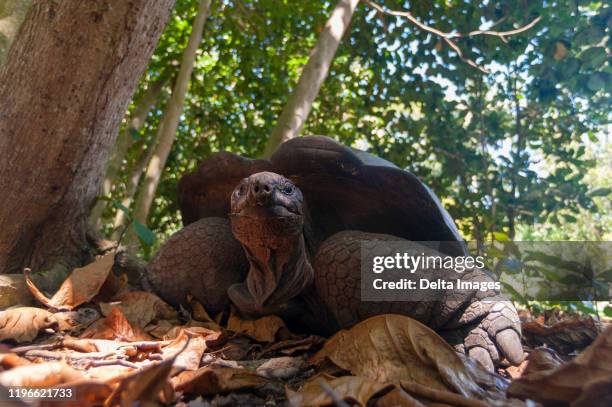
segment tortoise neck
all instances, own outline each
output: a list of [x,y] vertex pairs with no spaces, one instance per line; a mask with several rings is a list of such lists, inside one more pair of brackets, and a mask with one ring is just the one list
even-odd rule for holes
[[303,293],[313,283],[314,275],[307,253],[304,237],[301,233],[293,239],[289,239],[281,245],[277,247],[254,246],[250,247],[244,246],[250,266],[246,281],[246,286],[254,301],[255,308],[262,311],[266,308],[274,307],[285,303]]

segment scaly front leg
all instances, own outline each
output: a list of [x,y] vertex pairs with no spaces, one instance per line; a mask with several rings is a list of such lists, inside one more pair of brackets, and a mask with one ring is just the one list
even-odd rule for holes
[[[451,321],[444,326],[444,330],[440,332],[447,340],[477,360],[490,371],[505,357],[512,365],[518,365],[523,359],[523,350],[521,342],[521,326],[517,312],[512,303],[496,291],[490,290],[488,291],[477,291],[469,301],[461,306],[459,299],[453,299],[451,292],[445,302],[441,303],[441,314],[451,309],[456,310]],[[481,282],[492,281],[490,277],[481,270],[473,270],[463,276],[462,281],[474,281]]]
[[[390,243],[404,240],[394,236],[353,231],[344,231],[331,236],[319,248],[314,262],[316,294],[332,316],[333,324],[332,329],[347,328],[367,318],[377,315],[391,313],[402,314],[418,320],[434,329],[459,350],[466,352],[491,370],[504,357],[513,364],[518,364],[524,358],[520,339],[520,325],[517,313],[512,304],[495,292],[486,292],[475,290],[447,290],[441,301],[397,301],[361,302],[361,242],[368,241],[378,246],[377,253],[385,253]],[[422,275],[427,275],[433,281],[439,278],[448,278],[454,270],[442,269],[421,269]],[[461,280],[484,282],[492,280],[481,270],[473,270],[462,275]],[[415,251],[416,255],[428,249],[424,248]]]

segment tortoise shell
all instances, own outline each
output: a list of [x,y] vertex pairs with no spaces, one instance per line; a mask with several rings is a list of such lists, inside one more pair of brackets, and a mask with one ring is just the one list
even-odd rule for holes
[[[357,230],[366,232],[387,234],[414,241],[463,242],[462,238],[448,212],[444,209],[436,195],[415,175],[399,168],[390,162],[365,152],[347,147],[327,137],[319,136],[307,136],[293,139],[282,144],[269,160],[248,159],[229,152],[221,152],[211,155],[193,172],[182,177],[179,184],[179,205],[185,226],[204,217],[228,217],[231,193],[242,179],[252,174],[263,171],[275,172],[292,180],[302,190],[309,214],[307,225],[314,241],[319,243],[335,233],[345,230]],[[452,249],[442,250],[450,254],[460,255],[465,253],[464,245],[452,244]]]

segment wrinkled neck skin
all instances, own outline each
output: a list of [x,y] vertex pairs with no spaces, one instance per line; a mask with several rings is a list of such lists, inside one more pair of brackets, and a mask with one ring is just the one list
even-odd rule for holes
[[229,291],[230,298],[242,313],[254,317],[258,317],[271,314],[282,315],[292,314],[298,311],[294,299],[307,290],[313,284],[314,274],[307,254],[304,234],[300,233],[280,240],[268,241],[264,239],[255,239],[251,242],[242,240],[242,244],[250,264],[250,268],[245,282],[231,287]]

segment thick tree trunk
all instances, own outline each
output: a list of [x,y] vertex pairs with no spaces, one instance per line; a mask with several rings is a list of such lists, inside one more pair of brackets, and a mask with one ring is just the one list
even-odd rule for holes
[[2,0],[0,3],[0,66],[2,66],[4,62],[9,49],[17,34],[19,28],[25,16],[30,5],[31,0]]
[[269,157],[281,143],[299,135],[310,112],[313,103],[326,77],[341,40],[349,26],[359,0],[340,0],[334,9],[310,55],[308,62],[304,67],[295,89],[289,98],[269,138],[263,155]]
[[88,259],[86,236],[86,221],[91,204],[99,189],[108,155],[114,143],[119,125],[136,85],[144,70],[170,13],[174,0],[115,0],[69,1],[38,0],[33,3],[5,64],[0,70],[0,184],[3,197],[0,213],[0,272],[16,272],[27,266],[37,270],[58,266],[72,267]]
[[[107,197],[110,193],[123,165],[124,160],[130,147],[134,144],[134,138],[132,133],[137,132],[141,129],[144,124],[149,113],[156,104],[164,86],[168,79],[166,76],[162,76],[150,85],[133,111],[128,120],[128,124],[125,129],[124,133],[120,135],[114,147],[110,158],[108,162],[100,196]],[[101,226],[101,217],[106,207],[107,201],[99,198],[92,210],[90,216],[90,223],[97,231]]]
[[[198,12],[192,26],[192,31],[182,57],[180,69],[170,98],[168,102],[158,129],[157,144],[148,164],[144,180],[134,203],[133,218],[145,224],[168,156],[176,136],[177,129],[186,94],[195,62],[196,54],[201,41],[203,28],[210,11],[211,0],[200,0]],[[128,237],[128,242],[135,242],[134,235],[130,233]]]

